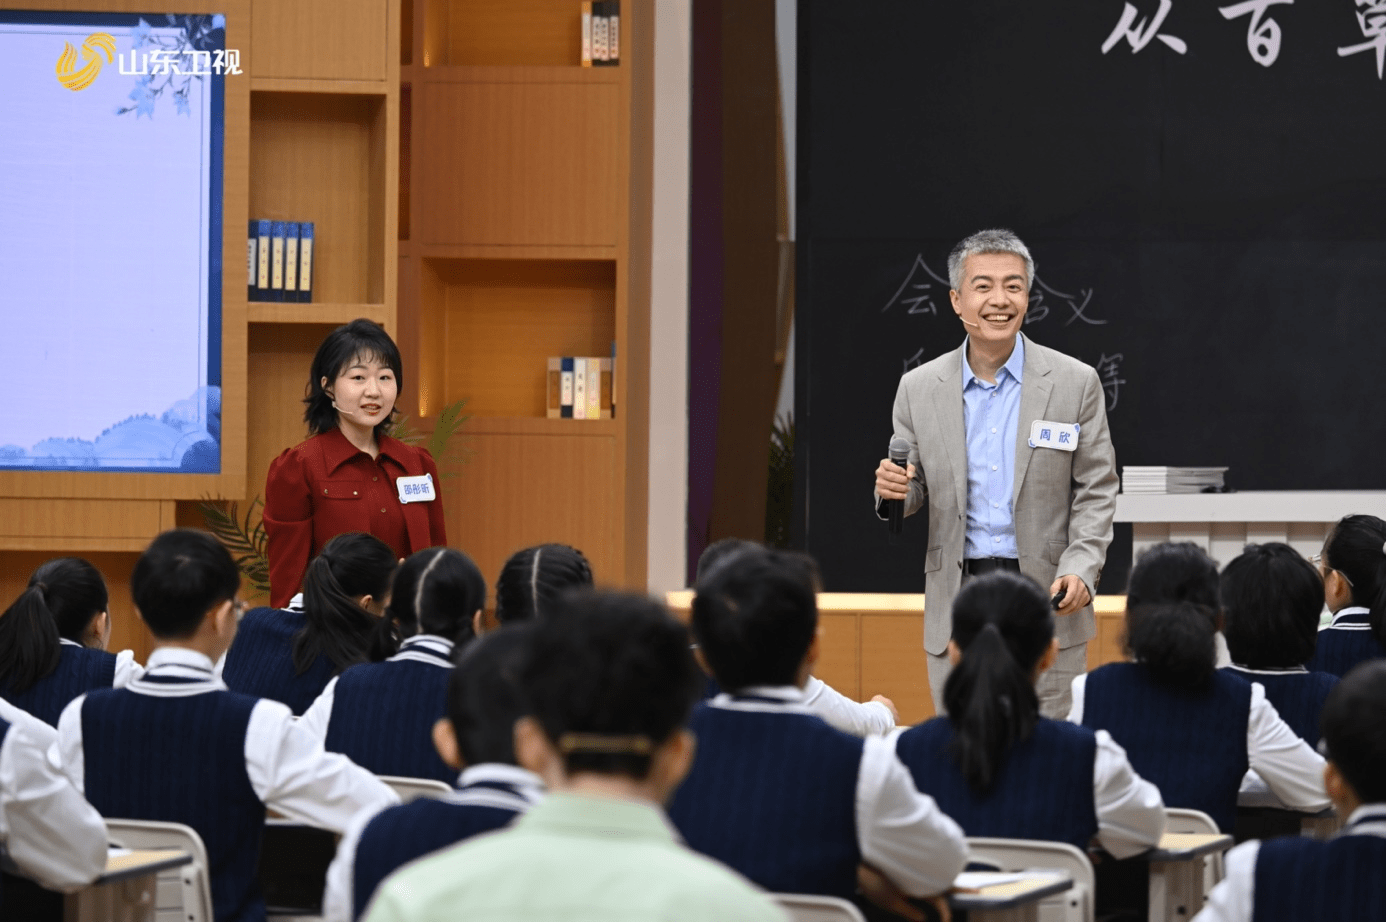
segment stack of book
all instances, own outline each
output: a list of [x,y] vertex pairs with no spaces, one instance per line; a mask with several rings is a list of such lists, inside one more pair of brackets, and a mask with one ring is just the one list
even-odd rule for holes
[[616,401],[614,371],[614,359],[610,357],[550,357],[548,361],[547,396],[547,418],[598,419],[610,419],[614,417]]
[[290,302],[312,302],[312,290],[314,222],[250,220],[248,235],[248,300],[253,301]]
[[1127,494],[1159,494],[1198,493],[1210,488],[1221,490],[1224,486],[1224,476],[1228,467],[1123,466],[1122,475],[1122,491]]
[[585,67],[596,66],[613,66],[619,63],[620,51],[620,10],[619,0],[596,0],[596,2],[581,2],[581,65]]

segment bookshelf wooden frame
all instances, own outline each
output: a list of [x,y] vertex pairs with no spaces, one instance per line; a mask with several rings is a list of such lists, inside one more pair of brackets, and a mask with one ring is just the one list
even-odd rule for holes
[[[639,127],[632,86],[641,70],[635,37],[648,7],[646,0],[622,1],[622,60],[618,66],[582,68],[579,57],[580,4],[566,0],[409,0],[400,74],[409,109],[401,172],[400,325],[407,366],[419,368],[418,409],[427,415],[460,398],[473,416],[462,429],[472,459],[442,486],[451,543],[468,551],[487,575],[497,573],[506,556],[521,547],[553,540],[573,544],[588,554],[599,582],[644,588],[648,433],[643,386],[647,379],[649,304],[632,302],[633,270],[648,265],[648,253],[632,251],[632,203],[643,193],[632,184],[632,130]],[[612,420],[552,420],[545,418],[545,360],[549,355],[607,356],[615,343],[617,412]]]

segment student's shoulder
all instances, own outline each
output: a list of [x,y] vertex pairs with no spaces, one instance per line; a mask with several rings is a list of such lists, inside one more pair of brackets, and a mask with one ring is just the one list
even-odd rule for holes
[[694,917],[780,920],[784,918],[783,912],[764,891],[757,888],[744,877],[721,863],[679,844],[669,848],[653,849],[641,858],[648,858],[649,863],[642,871],[650,882],[662,889],[665,903],[680,917]]
[[[509,829],[482,834],[436,851],[403,865],[386,879],[378,893],[397,907],[426,906],[442,901],[451,902],[463,898],[474,888],[485,885],[495,868],[511,863],[524,864],[527,851],[524,844]],[[395,817],[403,815],[397,812],[414,804],[386,808],[377,818],[389,814]],[[376,822],[372,820],[367,829]]]

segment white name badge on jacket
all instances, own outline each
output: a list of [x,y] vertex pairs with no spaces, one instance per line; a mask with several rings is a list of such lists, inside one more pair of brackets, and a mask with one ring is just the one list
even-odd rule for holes
[[1048,448],[1071,452],[1077,448],[1080,425],[1075,423],[1064,423],[1036,420],[1032,425],[1029,441],[1030,448]]
[[416,502],[428,502],[437,499],[431,474],[399,477],[396,481],[400,502],[404,504]]

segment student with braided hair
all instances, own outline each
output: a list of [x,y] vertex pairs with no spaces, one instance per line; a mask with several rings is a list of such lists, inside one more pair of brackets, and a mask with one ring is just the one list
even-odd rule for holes
[[0,616],[0,697],[54,727],[63,708],[82,693],[99,688],[123,687],[144,673],[129,650],[114,655],[106,651],[111,627],[107,586],[100,572],[83,558],[65,557],[47,561],[32,574],[26,589]]
[[539,618],[550,610],[563,592],[573,588],[592,586],[594,581],[590,564],[581,551],[565,544],[548,543],[519,550],[506,561],[496,584],[496,618],[502,625]]
[[332,538],[308,566],[301,595],[295,597],[286,609],[256,608],[246,613],[222,667],[222,678],[231,690],[282,702],[299,716],[318,698],[334,675],[366,660],[382,614],[397,561],[391,549],[379,538],[355,531]]
[[[481,632],[487,590],[481,573],[467,555],[452,548],[431,548],[412,554],[397,570],[376,656],[380,661],[359,665],[333,678],[300,720],[332,752],[340,752],[376,774],[424,778],[453,782],[457,772],[443,761],[432,742],[433,726],[447,711],[447,686],[455,655]],[[388,631],[398,631],[396,640]]]
[[1342,676],[1355,665],[1365,660],[1386,656],[1386,522],[1373,515],[1348,515],[1335,525],[1325,542],[1322,552],[1313,559],[1323,577],[1325,600],[1333,616],[1332,623],[1319,633],[1317,648],[1307,668]]

